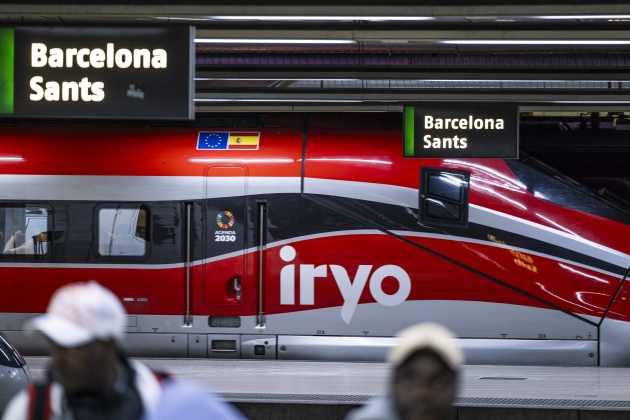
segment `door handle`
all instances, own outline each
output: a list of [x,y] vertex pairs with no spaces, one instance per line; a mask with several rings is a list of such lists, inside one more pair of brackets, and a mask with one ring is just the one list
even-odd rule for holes
[[234,289],[236,292],[236,301],[240,301],[241,299],[241,277],[239,276],[237,276],[233,278],[233,285]]

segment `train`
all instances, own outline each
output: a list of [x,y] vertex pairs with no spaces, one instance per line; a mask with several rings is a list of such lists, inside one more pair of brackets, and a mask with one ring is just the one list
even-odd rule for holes
[[44,354],[47,341],[39,334],[24,335],[24,321],[44,311],[53,292],[66,283],[94,280],[115,292],[128,312],[124,348],[130,355],[240,359],[379,361],[396,342],[397,331],[424,320],[440,323],[453,330],[469,364],[630,366],[630,289],[626,280],[630,264],[630,208],[623,203],[592,191],[522,152],[519,159],[403,158],[402,116],[395,113],[269,114],[258,126],[176,125],[113,126],[104,124],[4,125],[0,135],[0,274],[2,281],[0,329],[23,354]]

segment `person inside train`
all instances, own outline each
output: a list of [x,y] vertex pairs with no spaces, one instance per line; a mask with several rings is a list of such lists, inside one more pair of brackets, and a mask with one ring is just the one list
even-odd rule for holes
[[27,238],[24,232],[20,228],[11,234],[4,247],[3,254],[15,254],[19,255],[28,254],[33,254],[34,244],[33,240],[31,238]]
[[454,335],[444,327],[433,323],[422,323],[399,332],[399,344],[391,350],[388,360],[392,367],[392,378],[388,395],[371,401],[364,406],[349,413],[345,420],[441,420],[447,418],[455,397],[458,371],[463,361],[463,354],[454,341]]
[[125,326],[125,312],[119,299],[110,291],[94,281],[75,283],[64,286],[55,292],[44,315],[32,319],[24,326],[28,330],[42,331],[50,343],[51,366],[43,382],[32,384],[12,398],[5,410],[2,420],[110,420],[167,419],[168,409],[183,409],[182,403],[203,410],[197,416],[227,420],[244,420],[237,411],[226,403],[201,391],[193,392],[183,384],[183,389],[189,391],[185,398],[181,397],[182,387],[179,381],[161,373],[152,371],[142,363],[126,358],[120,348]]

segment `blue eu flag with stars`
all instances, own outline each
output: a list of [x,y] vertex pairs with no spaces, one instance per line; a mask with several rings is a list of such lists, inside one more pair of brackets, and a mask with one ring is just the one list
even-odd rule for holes
[[229,132],[199,132],[197,146],[197,150],[222,150],[227,149],[228,146]]

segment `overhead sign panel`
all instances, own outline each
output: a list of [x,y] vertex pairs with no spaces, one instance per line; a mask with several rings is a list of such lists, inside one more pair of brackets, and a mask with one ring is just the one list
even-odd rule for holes
[[461,103],[443,102],[404,107],[403,152],[404,157],[419,158],[518,158],[518,126],[519,120],[518,105],[509,103]]
[[149,28],[89,27],[23,27],[0,29],[0,115],[22,117],[116,118],[159,119],[193,119],[194,28],[189,26]]

